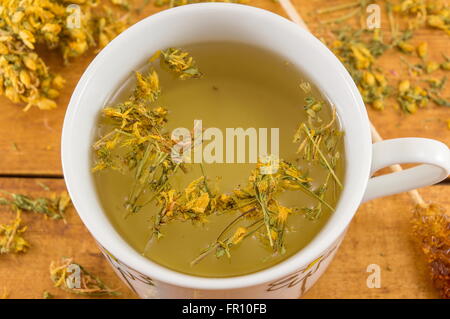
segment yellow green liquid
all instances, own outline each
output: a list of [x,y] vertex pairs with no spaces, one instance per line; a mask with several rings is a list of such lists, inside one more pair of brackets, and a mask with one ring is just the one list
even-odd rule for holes
[[[314,180],[313,185],[320,185],[325,181],[326,170],[316,164],[304,162],[296,152],[298,145],[293,143],[293,136],[301,122],[306,121],[306,113],[303,107],[306,95],[300,87],[301,83],[308,80],[298,69],[279,56],[262,49],[236,43],[208,43],[182,47],[192,54],[204,76],[200,79],[180,80],[156,66],[160,78],[162,93],[156,104],[167,108],[169,112],[167,128],[169,132],[178,127],[193,129],[194,120],[202,120],[204,129],[210,127],[220,128],[224,133],[226,128],[269,128],[280,128],[280,158],[309,169],[310,175]],[[173,270],[188,274],[206,277],[226,277],[242,275],[258,271],[276,264],[295,254],[309,243],[325,224],[332,212],[324,207],[321,219],[313,221],[307,219],[300,213],[290,215],[287,222],[288,230],[285,236],[285,254],[274,254],[256,235],[246,239],[231,249],[232,257],[217,258],[213,253],[192,267],[191,262],[210,244],[215,242],[220,232],[240,213],[229,213],[209,216],[207,224],[194,224],[189,221],[174,221],[162,227],[163,237],[158,240],[153,239],[145,251],[151,233],[152,219],[159,210],[152,204],[144,207],[140,212],[125,218],[126,212],[123,204],[132,185],[132,173],[128,177],[108,169],[94,174],[97,191],[105,213],[121,236],[137,251],[157,263]],[[254,164],[204,164],[203,166],[211,186],[222,193],[230,192],[239,185],[245,186]],[[316,205],[316,201],[301,191],[287,191],[279,197],[281,204],[288,207],[300,207]],[[202,175],[200,164],[186,164],[189,170],[187,174],[179,173],[174,185],[180,190],[186,187],[188,183]],[[108,105],[121,101],[129,94],[134,82],[132,73],[130,78],[109,101]],[[330,186],[324,199],[334,207],[339,199],[339,188]],[[335,172],[342,182],[344,173],[343,146],[339,145],[342,160],[338,164]],[[331,119],[331,106],[319,112],[325,123]],[[310,83],[315,97],[324,99],[314,85]],[[100,118],[98,132],[100,136],[105,128]]]

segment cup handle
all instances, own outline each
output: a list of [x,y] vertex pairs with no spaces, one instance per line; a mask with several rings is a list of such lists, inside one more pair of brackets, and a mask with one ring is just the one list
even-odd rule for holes
[[445,144],[432,139],[418,138],[397,138],[383,141],[373,144],[373,153],[371,169],[371,175],[382,168],[396,164],[417,163],[423,163],[423,164],[404,170],[370,178],[363,198],[363,202],[380,197],[403,192],[430,185],[437,183],[447,178],[450,173],[450,150]]

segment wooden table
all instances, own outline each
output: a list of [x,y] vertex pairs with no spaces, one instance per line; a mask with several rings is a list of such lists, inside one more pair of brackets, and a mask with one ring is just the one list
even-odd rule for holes
[[[430,282],[426,265],[410,234],[410,211],[413,206],[407,194],[401,194],[378,199],[361,205],[335,258],[326,273],[304,298],[438,298]],[[34,196],[50,194],[37,183],[42,182],[57,193],[65,189],[60,160],[60,135],[64,114],[72,91],[82,73],[94,56],[90,55],[79,58],[68,67],[64,67],[56,54],[51,51],[48,55],[52,69],[66,76],[67,84],[58,100],[59,108],[52,111],[40,111],[34,108],[24,113],[20,107],[0,96],[2,114],[0,118],[0,189]],[[115,275],[101,254],[94,241],[80,220],[74,209],[70,207],[67,222],[47,220],[36,214],[23,214],[23,223],[29,226],[26,236],[32,246],[28,253],[21,255],[10,255],[0,256],[0,296],[3,288],[9,291],[10,298],[41,298],[44,291],[48,291],[59,298],[80,298],[53,287],[49,277],[48,268],[51,261],[66,256],[72,256],[88,269],[97,274],[108,284],[119,289],[123,294],[118,298],[131,298],[135,297]],[[450,145],[450,132],[445,121],[450,119],[449,109],[444,107],[430,107],[411,117],[389,107],[383,112],[369,111],[370,117],[384,138],[391,138],[411,136],[436,138]],[[430,58],[441,61],[441,53],[449,50],[449,38],[443,32],[426,29],[418,32],[414,42],[428,41],[430,46]],[[442,184],[421,189],[421,193],[426,200],[438,202],[446,207],[450,207],[449,184]],[[325,2],[330,5],[340,1],[309,1],[293,0],[294,4],[314,29],[314,22],[309,13]],[[381,268],[381,288],[367,288],[366,281],[369,274],[366,267],[371,264],[378,264]],[[250,0],[250,4],[284,15],[282,9],[277,3],[267,0]],[[388,54],[381,62],[385,70],[400,69],[398,58]],[[11,220],[15,214],[0,207],[0,224]],[[149,4],[138,18],[142,18],[160,10]],[[448,88],[443,96],[450,94]],[[384,20],[382,27],[387,28]]]

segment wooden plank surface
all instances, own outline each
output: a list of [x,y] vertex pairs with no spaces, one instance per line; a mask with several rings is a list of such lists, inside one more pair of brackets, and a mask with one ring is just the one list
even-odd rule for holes
[[[73,257],[74,261],[82,265],[89,271],[99,276],[109,287],[118,289],[121,293],[120,298],[129,298],[134,297],[132,293],[115,274],[98,248],[93,238],[84,226],[72,206],[67,212],[67,225],[61,220],[51,220],[40,214],[34,213],[22,213],[22,224],[28,228],[23,237],[29,242],[31,247],[27,253],[17,255],[10,254],[0,256],[0,296],[5,288],[9,293],[9,298],[42,298],[44,291],[48,291],[57,298],[83,298],[80,296],[71,294],[54,287],[49,275],[49,266],[52,261],[60,261],[62,257]],[[15,193],[24,193],[34,197],[47,196],[52,192],[59,193],[66,189],[63,179],[8,178],[0,178],[0,188]],[[15,213],[0,205],[0,223],[8,223],[15,218]],[[42,183],[51,189],[51,192],[45,190],[37,183]]]
[[[410,210],[413,206],[406,193],[372,201],[361,206],[352,223],[341,247],[326,273],[306,295],[304,298],[438,298],[428,279],[428,272],[420,251],[415,244],[411,235],[410,218]],[[70,208],[67,213],[67,225],[60,220],[49,220],[36,213],[23,213],[23,224],[28,226],[28,231],[23,235],[31,244],[30,250],[24,255],[6,255],[0,257],[0,293],[3,288],[10,292],[10,298],[41,298],[44,291],[48,291],[58,298],[81,298],[53,287],[48,270],[50,262],[65,256],[70,256],[96,274],[111,287],[116,288],[121,292],[121,296],[115,298],[129,298],[134,297],[131,291],[120,281],[99,251],[94,240],[82,223],[74,209]],[[0,178],[0,189],[7,189],[12,192],[24,192],[32,196],[48,195],[37,182],[43,183],[58,193],[65,189],[63,180],[24,178]],[[439,202],[447,208],[450,204],[449,194],[450,186],[445,185],[423,188],[422,193],[427,199]],[[381,268],[381,288],[368,289],[366,285],[367,275],[366,269],[369,264],[378,264]],[[16,214],[0,206],[0,223],[9,222]]]
[[[429,281],[426,266],[410,237],[409,210],[412,205],[406,193],[372,201],[361,206],[335,259],[326,273],[308,293],[305,298],[437,298],[436,294]],[[20,106],[14,105],[4,98],[0,97],[2,112],[0,119],[0,189],[32,195],[49,195],[36,182],[41,181],[57,192],[64,189],[60,159],[60,134],[65,110],[76,83],[94,55],[90,54],[76,60],[69,66],[63,66],[59,57],[53,52],[48,52],[46,57],[54,71],[59,72],[67,79],[67,84],[58,100],[59,108],[52,111],[40,111],[35,108],[23,113]],[[24,214],[23,221],[30,227],[25,236],[33,246],[25,255],[0,256],[0,295],[3,288],[8,289],[11,298],[40,298],[45,289],[59,298],[80,298],[52,287],[48,272],[49,263],[63,256],[74,256],[76,260],[103,278],[106,283],[122,292],[121,298],[132,298],[132,294],[114,274],[76,214],[75,210],[70,208],[67,225],[60,221],[46,220],[37,214]],[[414,115],[405,115],[389,106],[384,112],[369,110],[369,116],[384,138],[414,136],[438,139],[450,145],[450,132],[447,128],[446,120],[450,119],[449,108],[431,106]],[[440,31],[426,29],[419,31],[413,42],[429,41],[431,59],[441,60],[440,53],[449,51],[449,38]],[[317,23],[314,11],[318,7],[346,2],[331,0],[293,0],[294,4],[314,30]],[[425,199],[439,202],[448,209],[450,184],[424,188],[421,192]],[[369,264],[379,264],[382,269],[382,288],[369,290],[366,285],[367,274],[366,269]],[[381,65],[386,72],[401,74],[405,69],[394,54],[386,54]],[[285,15],[277,3],[267,0],[249,0],[249,4]],[[13,213],[0,208],[0,224],[14,218]],[[137,20],[161,10],[149,4]],[[392,81],[396,82],[402,76],[392,75]],[[48,176],[52,179],[38,179],[33,177]],[[443,95],[448,96],[450,92],[448,86]],[[382,29],[388,28],[383,19]]]

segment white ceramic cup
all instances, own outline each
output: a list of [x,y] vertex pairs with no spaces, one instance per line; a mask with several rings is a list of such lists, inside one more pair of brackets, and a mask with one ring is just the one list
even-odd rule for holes
[[[65,118],[62,137],[62,159],[64,175],[69,193],[82,220],[97,241],[119,276],[142,298],[295,298],[301,296],[317,279],[324,271],[334,255],[353,216],[361,202],[378,197],[401,192],[439,182],[447,177],[450,171],[450,152],[447,146],[437,141],[420,138],[406,138],[389,140],[372,145],[368,118],[364,104],[352,79],[338,59],[316,38],[295,24],[271,12],[244,5],[216,3],[205,3],[172,8],[151,16],[134,25],[121,34],[99,53],[82,76],[73,94]],[[314,240],[295,255],[272,267],[249,275],[227,278],[202,278],[176,272],[159,265],[147,259],[128,245],[115,230],[102,210],[95,190],[91,173],[91,150],[98,114],[108,99],[133,71],[144,65],[150,54],[159,49],[209,41],[237,41],[269,49],[276,52],[305,72],[336,107],[345,132],[346,166],[345,186],[335,212]],[[410,169],[370,179],[371,174],[381,168],[398,163],[425,163]]]

